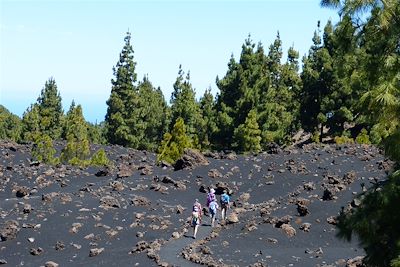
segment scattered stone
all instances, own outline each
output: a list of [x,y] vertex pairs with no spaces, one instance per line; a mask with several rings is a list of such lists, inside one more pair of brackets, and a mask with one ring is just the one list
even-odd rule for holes
[[357,257],[350,259],[348,259],[346,263],[346,267],[361,267],[366,266],[363,263],[364,256],[357,256]]
[[300,216],[305,216],[309,214],[310,213],[307,206],[303,205],[299,203],[297,203],[297,210]]
[[278,240],[274,238],[267,238],[267,240],[269,243],[273,243],[274,244],[278,243]]
[[110,182],[110,185],[114,191],[119,191],[119,192],[124,190],[125,188],[122,182],[120,181],[114,181]]
[[238,223],[239,221],[238,215],[236,213],[232,212],[228,215],[227,221],[229,221],[227,222],[232,224],[234,223]]
[[220,172],[216,169],[210,169],[208,172],[208,176],[211,178],[217,179],[218,178],[222,178],[223,176],[221,172]]
[[309,232],[311,227],[311,224],[309,223],[304,223],[300,226],[300,230],[301,230],[305,232]]
[[230,160],[237,160],[237,156],[235,152],[230,152],[226,153],[226,154],[222,156],[222,158]]
[[245,203],[249,201],[250,197],[250,193],[244,193],[240,195],[239,198],[241,201]]
[[359,207],[361,204],[361,200],[358,198],[354,198],[351,203],[352,206],[355,207]]
[[174,165],[174,169],[176,170],[187,169],[194,169],[195,167],[207,165],[209,164],[209,161],[204,157],[202,153],[196,150],[188,148],[184,150],[184,153],[180,159],[178,159]]
[[141,172],[139,173],[142,175],[151,175],[153,173],[153,169],[152,166],[148,165],[143,165],[138,168]]
[[26,203],[24,204],[23,213],[26,214],[27,214],[31,212],[32,210],[32,206],[30,204]]
[[337,220],[335,216],[331,216],[326,219],[326,220],[329,224],[336,225],[337,225]]
[[176,239],[180,238],[180,234],[177,232],[173,232],[172,235],[173,238]]
[[265,151],[269,154],[279,154],[281,151],[281,149],[279,145],[273,142],[268,144],[267,145]]
[[280,228],[281,228],[288,237],[292,237],[296,235],[296,230],[289,224],[282,224]]
[[17,235],[20,230],[19,224],[17,221],[13,220],[9,220],[7,221],[1,225],[0,230],[0,239],[1,241],[5,241],[15,239]]
[[48,261],[45,263],[45,267],[59,267],[59,264],[53,261]]
[[176,207],[176,213],[179,214],[183,214],[184,210],[186,210],[186,208],[182,207],[184,206],[178,205]]
[[111,196],[104,196],[106,197],[102,197],[100,200],[101,205],[99,206],[105,209],[112,208],[120,208],[121,206],[118,200],[115,198]]
[[304,184],[303,187],[304,189],[308,191],[315,190],[316,188],[315,184],[313,183],[315,182],[308,182]]
[[41,254],[44,250],[40,247],[36,248],[31,248],[30,250],[30,254],[36,256]]
[[334,198],[334,192],[333,190],[329,188],[325,188],[323,194],[322,199],[325,201],[333,200]]
[[109,167],[105,167],[96,172],[95,176],[100,177],[109,176],[111,175],[111,171]]
[[25,186],[21,186],[16,189],[16,197],[21,198],[22,198],[29,195],[30,194],[30,190],[29,188]]
[[118,169],[117,174],[117,178],[124,178],[132,176],[133,172],[131,168],[129,166],[122,164],[121,164]]
[[64,250],[65,248],[65,244],[61,241],[57,241],[55,245],[55,249],[58,251]]
[[131,200],[131,204],[135,206],[147,206],[151,205],[151,201],[146,198],[146,197],[134,195],[132,199]]
[[94,249],[90,249],[89,256],[89,257],[93,257],[97,256],[103,252],[104,250],[104,248],[92,248]]

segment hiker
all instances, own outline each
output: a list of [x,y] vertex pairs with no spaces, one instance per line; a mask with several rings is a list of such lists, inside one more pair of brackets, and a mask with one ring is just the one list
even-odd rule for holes
[[220,198],[221,210],[221,218],[222,220],[226,220],[227,216],[227,211],[230,207],[230,198],[228,194],[226,188],[223,192],[223,193]]
[[211,202],[216,200],[215,191],[213,188],[211,188],[209,193],[207,195],[207,201],[206,205],[208,208]]
[[199,203],[198,199],[196,199],[193,205],[192,212],[191,225],[193,228],[193,239],[196,239],[198,228],[201,223],[202,208],[200,203]]
[[209,207],[209,211],[211,219],[211,227],[214,227],[214,223],[216,218],[217,211],[219,208],[219,206],[216,200],[214,200],[210,202]]

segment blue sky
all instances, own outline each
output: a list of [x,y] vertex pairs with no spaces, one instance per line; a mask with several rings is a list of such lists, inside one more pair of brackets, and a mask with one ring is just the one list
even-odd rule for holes
[[242,0],[172,1],[167,0],[149,1],[80,1],[76,0],[64,1],[10,1],[0,0],[0,103],[15,114],[21,116],[28,106],[36,100],[47,79],[51,77],[55,79],[62,97],[64,109],[67,110],[72,100],[82,105],[85,117],[90,122],[103,122],[107,107],[105,103],[111,92],[112,69],[116,63],[124,43],[123,39],[127,30],[131,31],[138,81],[147,73],[154,86],[160,86],[168,102],[180,63],[185,71],[190,70],[191,80],[199,98],[207,87],[211,87],[214,95],[218,90],[215,84],[216,76],[223,77],[227,70],[227,64],[232,53],[238,60],[242,44],[249,34],[255,43],[262,42],[266,50],[280,31],[285,57],[288,48],[293,45],[303,56],[308,50],[319,19],[323,28],[329,18],[335,23],[338,19],[336,11],[320,7],[319,0],[270,0],[246,1]]

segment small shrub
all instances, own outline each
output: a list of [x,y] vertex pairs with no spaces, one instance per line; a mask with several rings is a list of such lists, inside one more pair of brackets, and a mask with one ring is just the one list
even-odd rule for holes
[[179,117],[174,125],[171,134],[166,132],[159,148],[159,153],[157,157],[157,161],[159,162],[164,160],[169,163],[173,163],[181,157],[183,153],[185,148],[192,148],[192,143],[190,139],[186,133],[186,127],[183,119]]
[[90,165],[99,166],[108,166],[110,162],[108,158],[104,149],[99,149],[99,150],[95,152],[92,156]]
[[76,157],[74,157],[67,162],[71,165],[82,167],[86,167],[90,165],[90,160],[83,160]]
[[343,135],[341,136],[336,136],[334,139],[335,143],[339,145],[344,144],[354,144],[354,139],[351,138],[347,136]]
[[59,161],[59,159],[55,157],[56,151],[53,146],[53,142],[51,138],[46,134],[38,134],[34,136],[34,144],[32,148],[32,158],[38,161],[49,164],[57,164]]
[[314,132],[311,137],[312,142],[316,143],[320,143],[320,133],[318,130]]
[[359,144],[371,144],[368,134],[367,130],[363,128],[359,134],[356,138],[356,142]]

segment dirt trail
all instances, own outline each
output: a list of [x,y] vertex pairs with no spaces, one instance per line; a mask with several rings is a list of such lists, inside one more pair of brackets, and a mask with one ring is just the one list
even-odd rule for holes
[[192,228],[190,228],[189,232],[180,238],[175,240],[172,240],[166,244],[162,246],[159,252],[159,257],[160,255],[161,262],[166,262],[173,266],[197,266],[199,265],[184,259],[181,255],[181,252],[183,248],[196,241],[204,238],[208,236],[212,231],[212,227],[208,224],[204,224],[199,227],[196,240],[192,238]]

